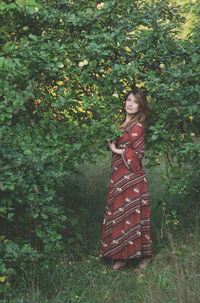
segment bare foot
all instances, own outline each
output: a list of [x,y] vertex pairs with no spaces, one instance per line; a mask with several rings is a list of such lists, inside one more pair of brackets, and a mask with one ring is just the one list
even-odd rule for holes
[[147,267],[148,264],[152,262],[152,257],[146,257],[142,259],[139,263],[136,269],[135,268],[135,272],[139,272]]
[[115,261],[114,265],[113,265],[111,270],[114,272],[115,271],[119,269],[124,267],[126,265],[127,261],[128,260],[118,260],[120,261]]

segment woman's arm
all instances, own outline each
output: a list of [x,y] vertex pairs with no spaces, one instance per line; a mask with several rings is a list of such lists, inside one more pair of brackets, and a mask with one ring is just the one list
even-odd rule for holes
[[108,145],[112,152],[117,153],[115,154],[120,154],[121,155],[123,151],[124,150],[118,149],[116,148],[115,141],[110,141],[109,140]]
[[141,170],[142,168],[142,164],[141,162],[144,155],[145,150],[144,141],[144,129],[142,123],[138,122],[134,122],[131,126],[129,130],[129,136],[131,144],[131,146],[127,146],[123,151],[122,154],[122,158],[126,167],[131,170],[137,172]]

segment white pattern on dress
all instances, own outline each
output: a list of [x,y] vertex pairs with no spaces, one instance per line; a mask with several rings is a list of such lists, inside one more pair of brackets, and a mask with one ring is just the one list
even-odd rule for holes
[[132,136],[135,137],[137,136],[137,133],[133,133]]
[[112,243],[114,244],[118,244],[118,241],[117,240],[113,240]]

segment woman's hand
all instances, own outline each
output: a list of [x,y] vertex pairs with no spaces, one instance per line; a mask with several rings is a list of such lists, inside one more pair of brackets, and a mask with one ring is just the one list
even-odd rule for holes
[[112,152],[113,152],[117,154],[122,154],[123,150],[119,149],[117,149],[115,143],[116,145],[116,141],[114,140],[112,140],[108,142],[108,145]]
[[112,141],[108,141],[108,145],[112,152],[113,150],[113,153],[116,148],[115,143],[116,145],[116,141],[114,140],[110,140]]

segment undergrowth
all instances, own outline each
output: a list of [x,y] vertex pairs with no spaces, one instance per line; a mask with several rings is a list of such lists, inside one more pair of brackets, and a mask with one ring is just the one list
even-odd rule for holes
[[[49,270],[40,270],[40,264],[34,264],[32,273],[22,272],[12,284],[12,288],[0,302],[5,303],[95,303],[173,303],[199,303],[200,289],[199,283],[200,275],[199,265],[200,253],[199,218],[198,197],[190,201],[182,201],[178,194],[169,196],[167,189],[162,183],[162,165],[156,169],[146,170],[149,183],[153,244],[154,253],[153,262],[142,272],[138,274],[134,273],[135,261],[130,261],[126,268],[114,273],[110,270],[112,262],[105,260],[100,260],[98,256],[99,244],[110,166],[110,158],[103,161],[99,160],[96,165],[85,164],[78,168],[79,173],[64,181],[58,190],[65,198],[66,203],[63,207],[71,209],[68,215],[73,219],[77,218],[72,230],[67,230],[63,235],[63,241],[71,245],[66,245],[66,250],[58,256],[57,262],[49,264]],[[169,219],[169,225],[165,224],[165,215],[170,213],[170,209],[174,209],[177,214],[177,230],[174,230],[173,225]]]

